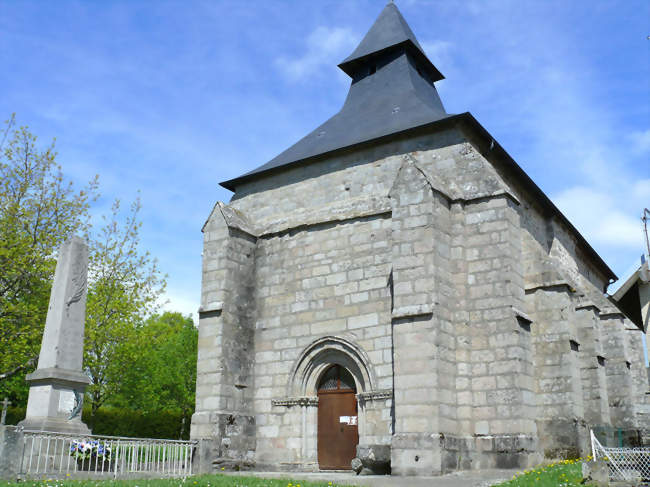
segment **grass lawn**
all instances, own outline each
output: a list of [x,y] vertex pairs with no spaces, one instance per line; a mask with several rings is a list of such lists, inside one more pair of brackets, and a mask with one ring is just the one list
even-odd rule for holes
[[581,462],[577,460],[566,460],[528,470],[518,474],[511,480],[503,483],[497,484],[494,487],[585,487],[585,484],[581,484],[582,478],[582,469]]
[[[286,479],[264,479],[252,477],[246,477],[219,475],[203,475],[180,479],[143,479],[121,480],[52,480],[28,481],[19,483],[0,481],[0,487],[340,487],[334,482],[305,482]],[[586,487],[581,483],[582,477],[581,464],[580,460],[567,460],[521,472],[512,479],[506,482],[498,484],[492,487]]]
[[338,487],[334,482],[301,482],[285,479],[263,479],[259,478],[219,475],[203,475],[188,478],[184,480],[180,479],[144,479],[122,480],[54,480],[26,481],[21,483],[0,481],[0,487]]

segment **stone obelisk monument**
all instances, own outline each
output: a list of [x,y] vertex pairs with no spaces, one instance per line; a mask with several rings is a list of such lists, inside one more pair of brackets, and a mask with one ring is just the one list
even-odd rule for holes
[[27,430],[49,431],[79,434],[89,434],[90,430],[81,420],[81,413],[84,390],[90,379],[82,372],[85,315],[87,288],[88,246],[82,238],[74,236],[61,246],[59,253],[42,342],[37,369],[26,377],[30,385],[26,417],[20,424]]

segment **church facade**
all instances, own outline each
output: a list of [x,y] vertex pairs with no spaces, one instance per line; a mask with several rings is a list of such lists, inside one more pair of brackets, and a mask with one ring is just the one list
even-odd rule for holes
[[610,426],[635,431],[644,427],[642,412],[648,386],[639,329],[603,294],[614,273],[566,218],[470,113],[447,115],[434,84],[444,77],[426,56],[395,4],[388,4],[356,50],[338,66],[352,78],[349,94],[341,111],[266,165],[221,185],[235,192],[229,204],[217,203],[205,223],[196,404],[190,435],[210,444],[213,465],[299,470],[345,469],[356,456],[367,471],[409,475],[433,475],[460,469],[531,466],[546,456],[586,454],[590,426]]

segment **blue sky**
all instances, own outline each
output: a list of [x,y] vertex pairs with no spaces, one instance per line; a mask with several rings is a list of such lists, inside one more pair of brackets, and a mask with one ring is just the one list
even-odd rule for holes
[[[143,205],[142,245],[158,258],[162,269],[169,274],[168,307],[196,315],[200,294],[201,227],[216,200],[228,201],[231,193],[217,184],[263,164],[335,113],[342,105],[349,83],[336,64],[350,54],[384,6],[384,1],[132,1],[0,1],[0,117],[5,120],[12,112],[45,142],[56,136],[60,162],[66,174],[80,184],[99,173],[102,194],[97,213],[107,210],[114,196],[130,202],[140,189]],[[436,84],[448,113],[472,112],[562,210],[618,275],[622,275],[643,250],[641,211],[650,205],[650,2],[646,1],[396,0],[399,7],[434,64],[447,78]]]

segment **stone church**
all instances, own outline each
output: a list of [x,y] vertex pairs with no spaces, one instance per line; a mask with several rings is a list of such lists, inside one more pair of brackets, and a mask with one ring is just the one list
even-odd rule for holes
[[648,380],[643,363],[642,333],[604,293],[615,274],[560,211],[470,113],[447,114],[434,85],[444,76],[429,60],[395,4],[388,3],[357,48],[339,66],[352,80],[342,110],[271,161],[241,176],[220,184],[234,193],[229,204],[217,202],[202,230],[204,240],[196,408],[191,427],[192,438],[208,442],[212,465],[290,470],[349,469],[352,461],[369,471],[408,475],[435,475],[455,470],[492,467],[527,467],[549,456],[586,454],[590,426],[609,426],[634,432],[641,429]]

